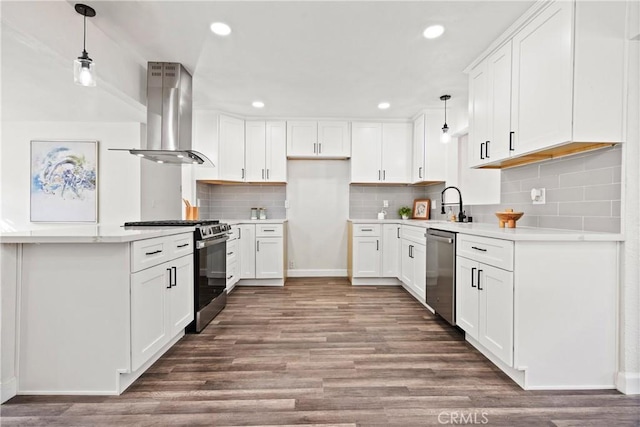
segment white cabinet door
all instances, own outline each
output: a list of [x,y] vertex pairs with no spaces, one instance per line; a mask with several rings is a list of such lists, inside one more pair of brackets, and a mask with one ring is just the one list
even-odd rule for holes
[[268,121],[266,124],[266,180],[272,182],[286,182],[287,178],[286,127],[286,123],[282,121]]
[[411,182],[419,182],[424,180],[425,174],[424,166],[425,154],[425,114],[421,114],[414,120],[413,127],[413,152],[412,173]]
[[416,244],[418,245],[413,245],[411,253],[413,265],[413,287],[418,296],[424,300],[426,300],[426,245]]
[[413,287],[414,279],[414,273],[413,258],[411,257],[411,253],[413,248],[413,244],[409,240],[401,239],[401,281],[409,287]]
[[257,279],[278,278],[284,278],[283,271],[284,267],[283,240],[282,238],[256,238],[255,269]]
[[365,183],[380,182],[382,178],[381,156],[382,154],[382,127],[381,123],[362,123],[354,122],[352,125],[352,146],[351,169],[351,182]]
[[351,153],[350,147],[349,130],[349,124],[345,121],[319,121],[317,130],[318,130],[317,140],[318,144],[317,149],[317,155],[321,157],[350,157]]
[[186,327],[194,318],[194,288],[193,253],[176,259],[170,262],[173,277],[171,289],[168,290],[169,294],[170,308],[169,312],[170,318],[170,327],[171,337],[173,337]]
[[469,159],[469,165],[472,167],[486,163],[485,156],[485,143],[489,140],[488,125],[488,88],[487,61],[485,60],[476,66],[469,74],[469,121],[470,125],[469,134],[469,147],[468,151]]
[[489,57],[487,63],[489,80],[488,85],[489,90],[488,131],[488,143],[485,143],[485,156],[488,161],[492,162],[508,158],[510,156],[511,124],[511,81],[512,59],[512,43],[510,41]]
[[382,277],[393,277],[398,278],[400,275],[400,254],[401,248],[400,229],[400,225],[394,224],[383,224],[382,249]]
[[479,331],[479,296],[477,286],[478,263],[463,257],[456,257],[456,324],[474,339],[478,339]]
[[393,183],[406,183],[410,182],[410,174],[412,166],[412,161],[411,157],[412,153],[412,125],[409,123],[382,123],[382,152],[381,156],[382,164],[382,182]]
[[244,181],[245,177],[245,146],[244,121],[239,119],[223,115],[219,115],[219,164],[217,165],[220,169],[219,176],[221,180],[238,181]]
[[248,182],[262,182],[266,180],[266,157],[267,151],[265,147],[266,133],[266,123],[263,121],[247,121],[245,124],[245,165],[246,169],[245,180]]
[[[170,262],[168,262],[138,272],[131,275],[131,338],[132,370],[136,370],[142,365],[168,342],[170,338],[169,324],[167,316],[169,305],[168,299]],[[193,299],[191,302],[193,307]]]
[[316,121],[287,121],[287,128],[286,136],[287,144],[287,157],[312,157],[317,155],[318,148],[317,145],[318,130]]
[[238,246],[239,250],[240,279],[252,279],[256,277],[255,234],[255,225],[251,224],[242,224],[239,228]]
[[512,367],[513,361],[513,273],[481,263],[477,265],[479,269],[476,283],[479,296],[479,325],[478,338],[479,342],[508,365]]
[[380,238],[375,236],[373,237],[353,237],[353,277],[380,277],[381,269],[381,255]]
[[573,77],[573,2],[558,1],[552,4],[538,15],[513,37],[512,109],[511,117],[514,134],[513,146],[515,154],[525,153],[547,146],[551,143],[559,143],[571,140],[572,127]]

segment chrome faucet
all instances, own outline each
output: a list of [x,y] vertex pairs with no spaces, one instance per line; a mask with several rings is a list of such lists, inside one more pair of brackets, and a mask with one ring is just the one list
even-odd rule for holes
[[[458,192],[459,196],[459,213],[457,217],[457,222],[463,222],[463,221],[466,216],[463,210],[463,205],[462,196],[460,191],[457,187],[453,186],[449,186],[444,189],[441,193],[441,213],[444,214],[446,213],[445,210],[444,196],[445,192],[449,189],[454,189]],[[450,205],[453,203],[448,203],[445,205]]]

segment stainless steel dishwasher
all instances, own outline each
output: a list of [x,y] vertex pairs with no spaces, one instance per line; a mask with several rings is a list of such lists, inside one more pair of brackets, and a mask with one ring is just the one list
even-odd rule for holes
[[426,280],[426,301],[429,306],[434,309],[436,313],[446,320],[452,325],[456,325],[455,310],[455,281],[456,237],[456,233],[437,229],[427,229],[427,257]]

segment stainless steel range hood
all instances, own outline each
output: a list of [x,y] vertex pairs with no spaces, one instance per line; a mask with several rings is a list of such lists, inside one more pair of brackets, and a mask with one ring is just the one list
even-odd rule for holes
[[147,136],[146,147],[139,149],[133,149],[127,150],[132,154],[159,163],[182,164],[206,164],[213,166],[212,162],[203,154],[191,149],[192,145],[192,77],[186,69],[179,63],[162,62],[149,62],[147,73]]

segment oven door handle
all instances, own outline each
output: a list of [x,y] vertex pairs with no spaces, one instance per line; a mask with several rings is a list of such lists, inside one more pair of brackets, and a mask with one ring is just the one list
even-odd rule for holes
[[196,241],[196,249],[201,249],[225,242],[228,240],[228,236],[224,236],[223,238],[210,239],[198,241]]

